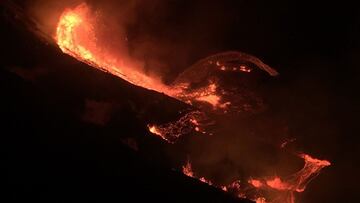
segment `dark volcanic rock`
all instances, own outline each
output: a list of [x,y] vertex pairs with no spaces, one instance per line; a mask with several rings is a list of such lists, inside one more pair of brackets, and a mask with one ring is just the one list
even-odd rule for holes
[[[66,55],[52,45],[46,44],[22,27],[11,23],[6,12],[2,10],[1,27],[6,31],[2,33],[1,59],[0,80],[1,103],[0,107],[1,123],[1,153],[4,157],[1,165],[4,193],[1,197],[16,201],[28,200],[57,202],[72,201],[88,201],[92,200],[104,202],[112,200],[130,202],[150,201],[163,202],[233,202],[240,201],[214,188],[171,170],[171,165],[164,152],[165,144],[156,137],[150,136],[146,128],[147,123],[175,118],[180,110],[190,107],[164,95],[137,87],[111,75],[97,70]],[[127,139],[134,139],[130,148],[124,144]]]

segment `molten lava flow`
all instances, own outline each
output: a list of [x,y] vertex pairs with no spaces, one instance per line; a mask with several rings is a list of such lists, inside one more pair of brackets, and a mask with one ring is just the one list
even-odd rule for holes
[[[103,71],[108,72],[125,80],[135,85],[160,92],[187,103],[194,105],[199,102],[206,103],[213,107],[213,110],[220,109],[227,111],[242,105],[237,105],[223,97],[230,94],[223,88],[219,88],[215,81],[208,81],[205,85],[195,88],[188,86],[203,77],[204,73],[211,74],[219,70],[226,72],[243,72],[248,73],[253,70],[247,66],[232,63],[236,61],[243,63],[251,63],[273,76],[277,75],[276,71],[265,64],[255,57],[250,55],[238,52],[232,52],[215,55],[199,62],[182,73],[171,86],[163,84],[159,78],[149,76],[130,60],[126,60],[124,56],[112,53],[105,49],[106,45],[102,40],[98,38],[97,27],[99,23],[97,18],[87,5],[84,3],[74,8],[65,10],[60,18],[57,26],[55,39],[61,50],[77,59]],[[202,63],[207,63],[208,68],[198,72],[199,67]],[[190,79],[193,81],[181,82],[184,78]],[[189,73],[192,76],[188,77]]]
[[[249,64],[254,65],[271,76],[275,76],[279,73],[255,57],[244,53],[236,52],[227,52],[214,55],[199,61],[179,75],[171,85],[165,85],[159,78],[151,77],[124,56],[112,53],[105,49],[106,45],[98,37],[97,28],[99,21],[89,7],[84,3],[74,8],[65,10],[61,16],[57,25],[55,39],[58,45],[63,52],[102,71],[108,72],[127,81],[132,84],[163,93],[193,106],[197,109],[184,114],[176,121],[158,125],[148,125],[149,132],[160,137],[170,143],[175,143],[180,136],[194,132],[205,134],[211,134],[206,127],[216,123],[207,117],[213,113],[223,114],[230,113],[257,112],[261,110],[263,105],[262,100],[244,88],[238,88],[239,83],[228,83],[221,78],[228,73],[248,75],[254,70]],[[249,179],[242,182],[237,180],[227,186],[221,185],[215,185],[209,180],[204,177],[195,175],[189,161],[183,168],[183,173],[188,176],[233,194],[238,197],[251,199],[259,203],[271,202],[276,203],[294,203],[294,192],[302,192],[310,181],[325,167],[330,165],[329,161],[316,159],[303,153],[300,157],[306,162],[301,170],[289,177],[285,178],[280,177]],[[269,198],[261,192],[274,194]],[[284,142],[281,147],[285,147],[288,142]],[[254,190],[258,192],[254,195]]]
[[84,24],[83,19],[86,14],[86,8],[82,5],[76,9],[80,12],[69,12],[64,14],[59,22],[57,29],[57,39],[59,47],[66,53],[75,57],[80,57],[85,60],[90,60],[88,61],[95,60],[91,52],[79,44],[76,43],[75,38],[75,33],[79,26],[81,26],[90,33],[92,33],[92,29],[89,24]]
[[220,103],[221,97],[216,93],[216,84],[211,84],[207,87],[192,93],[193,94],[186,94],[182,86],[178,85],[174,86],[168,86],[164,84],[158,79],[147,75],[138,68],[130,63],[126,63],[120,57],[122,56],[115,56],[111,53],[109,53],[102,49],[102,45],[96,35],[96,18],[95,18],[87,5],[84,3],[73,9],[67,9],[61,16],[57,27],[55,40],[63,52],[72,56],[81,61],[101,70],[108,72],[125,80],[133,84],[152,90],[158,91],[188,103],[195,100],[208,103],[215,108],[224,108],[230,103]]
[[327,166],[329,166],[332,164],[326,160],[321,160],[313,158],[309,155],[305,154],[301,154],[300,157],[304,159],[305,164],[303,168],[299,171],[288,178],[282,179],[279,177],[275,177],[263,180],[264,181],[258,180],[251,180],[251,182],[254,186],[258,188],[263,187],[268,187],[276,190],[283,191],[291,191],[302,192],[305,190],[306,186],[314,177],[318,175],[321,169]]
[[199,180],[204,183],[208,184],[209,185],[213,185],[211,181],[206,179],[205,177],[201,177],[197,178],[194,174],[193,170],[192,169],[191,163],[188,161],[184,167],[183,165],[183,171],[182,169],[183,174],[184,174],[189,177],[195,178]]
[[158,136],[170,143],[175,143],[175,142],[179,137],[183,135],[188,134],[194,131],[204,134],[207,133],[203,130],[203,126],[210,125],[206,123],[206,116],[204,113],[195,110],[185,114],[179,119],[173,122],[171,122],[159,125],[148,125],[148,128],[150,132]]
[[261,181],[254,179],[250,179],[248,182],[252,185],[257,188],[260,188],[262,185]]
[[[252,199],[257,202],[268,203],[295,203],[294,192],[303,192],[306,186],[314,177],[318,175],[321,169],[332,164],[326,160],[321,160],[313,158],[309,155],[305,154],[301,154],[300,157],[304,159],[305,164],[303,168],[299,171],[287,178],[283,178],[276,176],[271,178],[259,179],[255,179],[251,178],[247,181],[250,185],[241,185],[239,180],[234,181],[234,182],[227,186],[215,185],[214,186],[219,188],[225,191],[232,193],[238,197],[243,198],[248,198]],[[183,173],[188,176],[195,178],[203,182],[213,185],[211,182],[203,177],[200,178],[194,175],[194,173],[191,167],[191,163],[188,161],[184,167],[183,165]],[[254,188],[260,191],[266,191],[271,193],[276,197],[269,198],[256,196],[252,197],[247,194],[249,186]]]
[[226,107],[232,103],[228,102],[223,102],[222,103],[220,94],[217,91],[217,84],[213,82],[211,82],[208,86],[204,88],[193,93],[194,94],[187,95],[194,99],[194,100],[207,103],[211,105],[212,107],[216,109],[217,108],[226,109]]
[[189,160],[186,164],[186,165],[183,166],[183,174],[184,174],[189,177],[194,177],[194,175],[190,161]]
[[149,131],[155,135],[159,136],[160,137],[170,143],[173,143],[173,141],[170,141],[166,136],[165,137],[161,131],[161,129],[158,129],[160,128],[154,125],[148,125],[148,127]]
[[[64,11],[60,18],[57,26],[55,39],[61,50],[65,53],[98,69],[108,72],[125,80],[135,85],[160,92],[201,109],[209,112],[216,111],[221,113],[234,112],[242,112],[263,105],[252,102],[257,99],[248,94],[240,95],[236,90],[237,89],[220,86],[217,80],[208,79],[204,76],[211,76],[218,71],[227,72],[234,72],[238,71],[248,73],[253,70],[244,63],[250,63],[254,64],[271,75],[277,75],[277,72],[265,64],[255,57],[247,54],[236,52],[231,52],[215,55],[202,60],[186,70],[170,85],[163,84],[160,79],[148,76],[138,67],[124,58],[120,53],[111,53],[103,48],[108,46],[98,38],[97,28],[99,20],[85,3],[84,3],[72,9],[68,9]],[[203,133],[207,132],[201,124],[187,121],[194,120],[191,116],[186,115],[178,121],[159,125],[151,125],[149,131],[169,142],[172,143],[179,137],[193,130]],[[201,67],[206,63],[206,68]],[[197,114],[197,110],[191,114]]]
[[159,80],[150,77],[145,74],[138,68],[134,67],[130,64],[125,64],[124,60],[110,53],[103,49],[101,44],[99,44],[99,40],[96,35],[96,18],[95,18],[87,5],[84,3],[73,9],[67,9],[61,16],[57,27],[55,40],[63,52],[72,56],[79,60],[89,64],[90,65],[101,70],[108,72],[125,80],[133,84],[170,95],[176,94],[175,89],[171,89],[163,84]]

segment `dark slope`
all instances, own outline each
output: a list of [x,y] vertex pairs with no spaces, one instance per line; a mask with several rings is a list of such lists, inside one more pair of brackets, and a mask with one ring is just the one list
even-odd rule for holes
[[[2,156],[1,173],[1,182],[6,189],[1,196],[2,202],[20,201],[75,202],[93,201],[106,202],[110,201],[125,202],[155,201],[160,202],[234,202],[239,201],[218,190],[171,170],[171,164],[164,152],[167,145],[147,132],[146,122],[166,120],[176,116],[179,109],[187,109],[187,106],[161,94],[131,85],[120,79],[92,68],[64,54],[54,46],[45,44],[21,26],[10,23],[7,15],[3,15],[1,20],[2,34],[0,81],[1,103],[0,107],[1,125],[0,147]],[[136,143],[132,145],[137,151],[123,143]]]

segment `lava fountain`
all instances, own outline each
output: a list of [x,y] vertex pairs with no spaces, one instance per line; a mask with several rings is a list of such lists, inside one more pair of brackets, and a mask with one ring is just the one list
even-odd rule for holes
[[[148,125],[149,131],[170,143],[174,143],[180,136],[194,131],[206,134],[212,134],[207,131],[206,126],[215,125],[208,116],[214,113],[222,115],[232,113],[239,113],[253,111],[262,107],[261,101],[249,92],[235,88],[229,88],[215,75],[220,72],[231,73],[235,72],[249,73],[257,68],[271,76],[277,76],[277,72],[255,57],[244,53],[236,52],[227,52],[211,56],[200,61],[186,70],[170,85],[164,84],[160,78],[148,75],[138,67],[121,56],[110,52],[103,46],[97,37],[97,19],[95,13],[84,3],[74,8],[66,9],[62,14],[57,25],[55,39],[58,45],[63,52],[93,67],[114,75],[135,85],[162,93],[191,105],[196,109],[185,114],[179,120],[160,125]],[[190,161],[183,166],[183,173],[186,175],[241,197],[249,198],[257,202],[269,202],[278,203],[283,202],[294,203],[294,192],[302,192],[310,181],[325,167],[330,165],[329,161],[316,159],[306,154],[299,154],[305,163],[303,168],[289,177],[271,177],[249,178],[247,182],[243,183],[237,180],[227,186],[215,185],[209,180],[201,176],[197,176],[192,170]],[[248,190],[255,190],[260,191],[254,195],[248,195]],[[261,192],[271,193],[274,198],[269,198]],[[256,68],[250,67],[252,63]]]
[[203,60],[188,69],[184,72],[170,85],[165,85],[160,78],[151,77],[144,73],[140,68],[121,58],[121,56],[110,53],[104,48],[97,37],[96,28],[96,16],[85,3],[84,3],[72,9],[66,9],[61,16],[57,26],[55,39],[58,45],[63,52],[72,56],[75,58],[103,71],[108,72],[125,80],[132,84],[148,89],[163,93],[169,96],[190,104],[199,103],[205,103],[209,105],[214,109],[229,109],[232,105],[232,101],[227,101],[224,95],[227,94],[216,82],[210,80],[196,88],[191,88],[189,84],[194,81],[188,80],[194,77],[198,78],[202,78],[203,74],[216,70],[227,72],[235,72],[239,71],[246,72],[251,72],[252,69],[244,65],[233,66],[227,62],[240,59],[245,62],[256,64],[261,69],[273,76],[277,75],[276,71],[268,66],[258,59],[248,54],[237,52],[222,53]]
[[102,48],[97,39],[95,27],[96,23],[96,19],[87,4],[84,3],[72,9],[67,9],[61,16],[57,26],[55,39],[60,48],[63,52],[72,56],[79,60],[103,71],[108,72],[125,80],[135,85],[148,89],[164,93],[168,95],[173,95],[177,93],[161,83],[160,80],[150,77],[143,73],[138,69],[130,64],[128,64],[119,56],[115,56]]

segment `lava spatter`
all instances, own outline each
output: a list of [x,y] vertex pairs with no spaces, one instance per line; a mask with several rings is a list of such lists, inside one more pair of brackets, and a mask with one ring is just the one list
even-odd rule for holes
[[[256,113],[262,111],[264,107],[264,101],[246,88],[246,82],[238,78],[245,78],[258,70],[270,76],[277,76],[278,72],[254,56],[239,52],[226,52],[213,55],[199,61],[187,69],[168,85],[164,84],[159,77],[150,76],[134,64],[125,60],[123,56],[107,51],[97,36],[97,17],[87,4],[83,3],[74,8],[66,9],[61,16],[57,25],[55,39],[58,45],[63,52],[93,67],[114,75],[135,85],[148,89],[163,93],[178,100],[191,105],[193,110],[181,116],[178,120],[160,124],[149,124],[148,129],[152,134],[161,138],[169,143],[175,143],[181,136],[195,132],[205,134],[211,134],[207,127],[216,125],[212,118],[214,114],[218,115]],[[190,161],[182,168],[185,175],[198,179],[203,182],[233,194],[238,197],[251,199],[259,203],[271,202],[276,203],[295,203],[294,193],[304,191],[307,184],[325,167],[330,165],[329,161],[316,159],[302,153],[300,157],[304,160],[305,164],[303,168],[289,177],[273,177],[269,178],[259,177],[241,181],[237,180],[227,186],[221,185],[216,185],[204,177],[194,174]],[[272,197],[262,195],[270,191]],[[237,79],[229,80],[225,78],[229,76]],[[253,190],[258,191],[253,195]]]
[[[312,179],[318,175],[323,168],[332,165],[329,161],[325,160],[321,160],[314,158],[309,155],[305,154],[301,154],[298,156],[304,160],[304,165],[302,169],[288,177],[281,177],[277,176],[266,178],[259,178],[257,179],[251,178],[243,183],[239,180],[236,180],[230,184],[225,186],[223,185],[214,185],[211,181],[201,177],[196,176],[189,161],[183,166],[183,174],[219,188],[226,192],[230,192],[236,196],[240,198],[247,198],[251,199],[256,202],[267,203],[295,203],[295,193],[300,193],[304,191],[307,185]],[[253,194],[253,189],[255,189],[259,192]],[[269,194],[271,195],[264,195]]]

